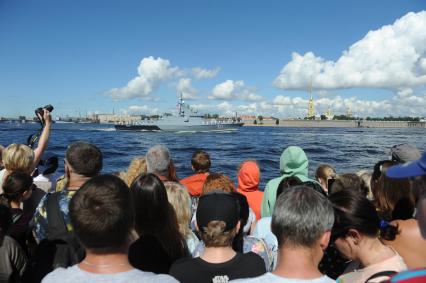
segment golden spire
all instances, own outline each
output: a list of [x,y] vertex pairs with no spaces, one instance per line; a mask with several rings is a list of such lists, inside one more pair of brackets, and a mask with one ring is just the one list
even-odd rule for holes
[[311,80],[309,90],[310,96],[308,106],[308,113],[307,118],[315,118],[314,103],[312,95],[312,77]]

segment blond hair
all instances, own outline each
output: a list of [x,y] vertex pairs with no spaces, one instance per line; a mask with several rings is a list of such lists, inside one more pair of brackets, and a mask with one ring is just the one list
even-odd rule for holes
[[186,238],[190,233],[189,224],[191,217],[191,212],[190,208],[191,202],[189,194],[186,187],[176,182],[171,182],[169,181],[164,183],[166,190],[169,202],[173,207],[175,211],[177,218],[178,222],[179,230],[182,236]]
[[135,157],[131,162],[124,176],[120,174],[120,178],[122,178],[126,184],[130,187],[133,182],[136,178],[138,176],[143,173],[146,173],[147,171],[146,161],[145,157]]
[[3,167],[10,172],[19,171],[25,173],[31,174],[34,169],[34,152],[29,146],[22,144],[11,144],[2,151],[2,157]]

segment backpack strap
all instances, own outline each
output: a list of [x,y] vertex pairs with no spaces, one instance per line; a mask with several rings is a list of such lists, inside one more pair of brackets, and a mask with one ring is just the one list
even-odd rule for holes
[[396,274],[399,272],[393,271],[383,271],[376,273],[369,277],[365,282],[366,283],[367,283],[372,279],[378,278],[381,277],[391,277],[391,276]]
[[68,233],[66,224],[61,212],[59,204],[59,199],[60,195],[59,191],[48,195],[47,200],[46,209],[48,229],[47,238],[50,240],[58,239],[64,236]]

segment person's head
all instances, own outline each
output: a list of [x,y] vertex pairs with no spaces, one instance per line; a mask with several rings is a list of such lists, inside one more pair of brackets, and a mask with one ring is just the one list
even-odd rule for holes
[[167,176],[171,157],[170,158],[170,153],[168,149],[163,145],[155,145],[148,150],[146,154],[147,172],[162,176]]
[[31,174],[34,169],[34,152],[29,146],[22,144],[11,144],[3,150],[2,155],[2,159],[3,165],[8,172],[18,171],[26,173]]
[[421,157],[420,151],[417,148],[417,147],[411,144],[403,143],[405,144],[401,144],[395,145],[390,149],[391,158],[393,162],[394,161],[398,163],[404,163],[417,160]]
[[333,193],[328,197],[334,208],[335,218],[333,227],[331,240],[335,243],[336,248],[347,258],[351,260],[357,259],[364,254],[369,252],[369,245],[364,244],[371,239],[376,239],[380,237],[386,240],[393,240],[398,232],[398,228],[385,222],[380,219],[373,204],[364,196],[352,190],[343,190]]
[[241,163],[239,167],[237,175],[238,177],[238,188],[244,191],[253,191],[258,190],[258,188],[260,180],[260,170],[258,165],[256,161],[254,160],[249,160]]
[[[386,176],[386,174],[381,174],[378,181],[374,182],[374,186],[372,187],[372,191],[376,207],[380,215],[387,221],[411,219],[413,217],[415,206],[414,196],[411,190],[410,182],[408,178],[404,179],[392,179]],[[382,172],[384,172],[391,166],[397,163],[387,163],[382,165]]]
[[146,161],[145,157],[135,157],[131,162],[125,174],[123,174],[123,178],[125,182],[129,187],[137,176],[143,173],[146,173],[147,169],[146,168]]
[[313,251],[318,256],[314,259],[319,263],[321,259],[324,251],[328,245],[330,234],[334,219],[333,208],[325,196],[309,187],[303,186],[296,186],[285,189],[278,198],[272,215],[271,230],[278,240],[279,249],[287,248],[294,249],[307,249]]
[[39,174],[45,175],[49,175],[54,173],[57,169],[59,165],[58,158],[57,156],[51,156],[44,159],[40,160],[38,165],[37,167]]
[[149,235],[155,237],[170,257],[175,258],[182,257],[186,251],[186,243],[183,236],[180,233],[176,214],[171,204],[169,203],[166,189],[163,183],[155,174],[149,173],[142,174],[135,179],[130,188],[135,210],[135,230],[140,235]]
[[281,181],[278,186],[276,194],[276,199],[278,199],[279,195],[288,188],[302,184],[302,182],[299,178],[295,176],[290,176],[292,177],[287,177],[281,180]]
[[229,193],[235,191],[235,187],[232,181],[229,177],[222,174],[216,173],[211,173],[206,179],[203,186],[202,193],[203,194],[213,191],[218,190]]
[[290,146],[285,149],[281,155],[280,160],[280,170],[281,174],[289,175],[290,176],[299,175],[308,176],[308,159],[303,149],[297,146]]
[[136,230],[140,235],[144,231],[155,230],[156,227],[168,221],[171,207],[168,200],[166,189],[163,183],[156,175],[149,173],[145,174],[141,174],[135,179],[130,188],[132,194],[135,210],[135,226]]
[[219,191],[213,191],[200,196],[196,214],[197,228],[204,243],[207,248],[212,247],[224,247],[231,246],[235,236],[240,227],[239,218],[239,206],[238,201],[232,194]]
[[168,174],[166,175],[167,179],[167,180],[175,182],[179,182],[179,177],[178,179],[176,167],[173,160],[171,158],[170,161],[168,169]]
[[372,174],[370,171],[366,170],[360,170],[355,174],[360,177],[362,181],[362,187],[363,187],[362,191],[368,191],[367,198],[372,201],[373,197],[371,186],[371,182]]
[[122,252],[126,252],[129,237],[134,221],[134,210],[130,192],[126,184],[118,177],[111,175],[100,175],[92,178],[83,185],[72,198],[69,206],[71,223],[77,237],[83,246],[90,252],[97,254],[106,254]]
[[65,156],[65,171],[67,176],[72,176],[70,175],[75,174],[90,178],[97,175],[102,169],[103,163],[103,157],[102,153],[99,148],[94,145],[87,142],[81,141],[77,141],[69,145],[66,151]]
[[329,193],[333,193],[344,190],[350,190],[358,193],[366,197],[368,195],[368,191],[366,187],[364,186],[361,178],[355,174],[351,173],[346,173],[337,176],[329,189]]
[[421,157],[417,160],[412,162],[401,165],[397,165],[389,168],[386,172],[386,176],[393,179],[397,179],[410,178],[411,186],[413,192],[417,201],[417,216],[418,222],[422,235],[426,240],[426,152],[424,152]]
[[326,164],[322,164],[318,166],[315,176],[317,181],[321,184],[322,188],[327,192],[328,190],[328,180],[334,178],[336,174],[336,172],[334,168],[330,165]]
[[379,180],[381,175],[385,173],[387,169],[388,168],[397,164],[399,164],[397,162],[389,160],[384,160],[377,162],[374,166],[374,167],[371,179],[370,185],[373,191],[374,187]]
[[189,225],[191,218],[191,202],[189,194],[186,187],[181,184],[176,182],[171,182],[169,181],[164,183],[166,190],[169,203],[173,206],[177,219],[180,233],[185,237],[190,234]]
[[194,172],[197,173],[204,173],[209,172],[209,171],[211,164],[210,157],[208,153],[203,150],[198,150],[193,153],[191,160],[191,164]]
[[3,192],[4,192],[3,196],[9,204],[13,202],[19,203],[27,199],[31,196],[33,182],[33,178],[29,174],[17,171],[8,174],[3,183]]

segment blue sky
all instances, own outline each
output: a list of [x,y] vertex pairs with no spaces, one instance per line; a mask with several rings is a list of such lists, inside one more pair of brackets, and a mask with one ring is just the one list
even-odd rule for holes
[[189,103],[194,105],[202,112],[229,114],[234,113],[291,117],[306,115],[308,88],[311,80],[318,115],[330,106],[336,114],[344,113],[348,107],[357,115],[426,115],[426,2],[422,0],[412,1],[140,1],[14,1],[0,0],[0,116],[32,115],[34,107],[53,103],[57,115],[74,115],[89,113],[108,113],[114,110],[121,113],[148,114],[170,111],[176,104],[176,92],[183,92]]

